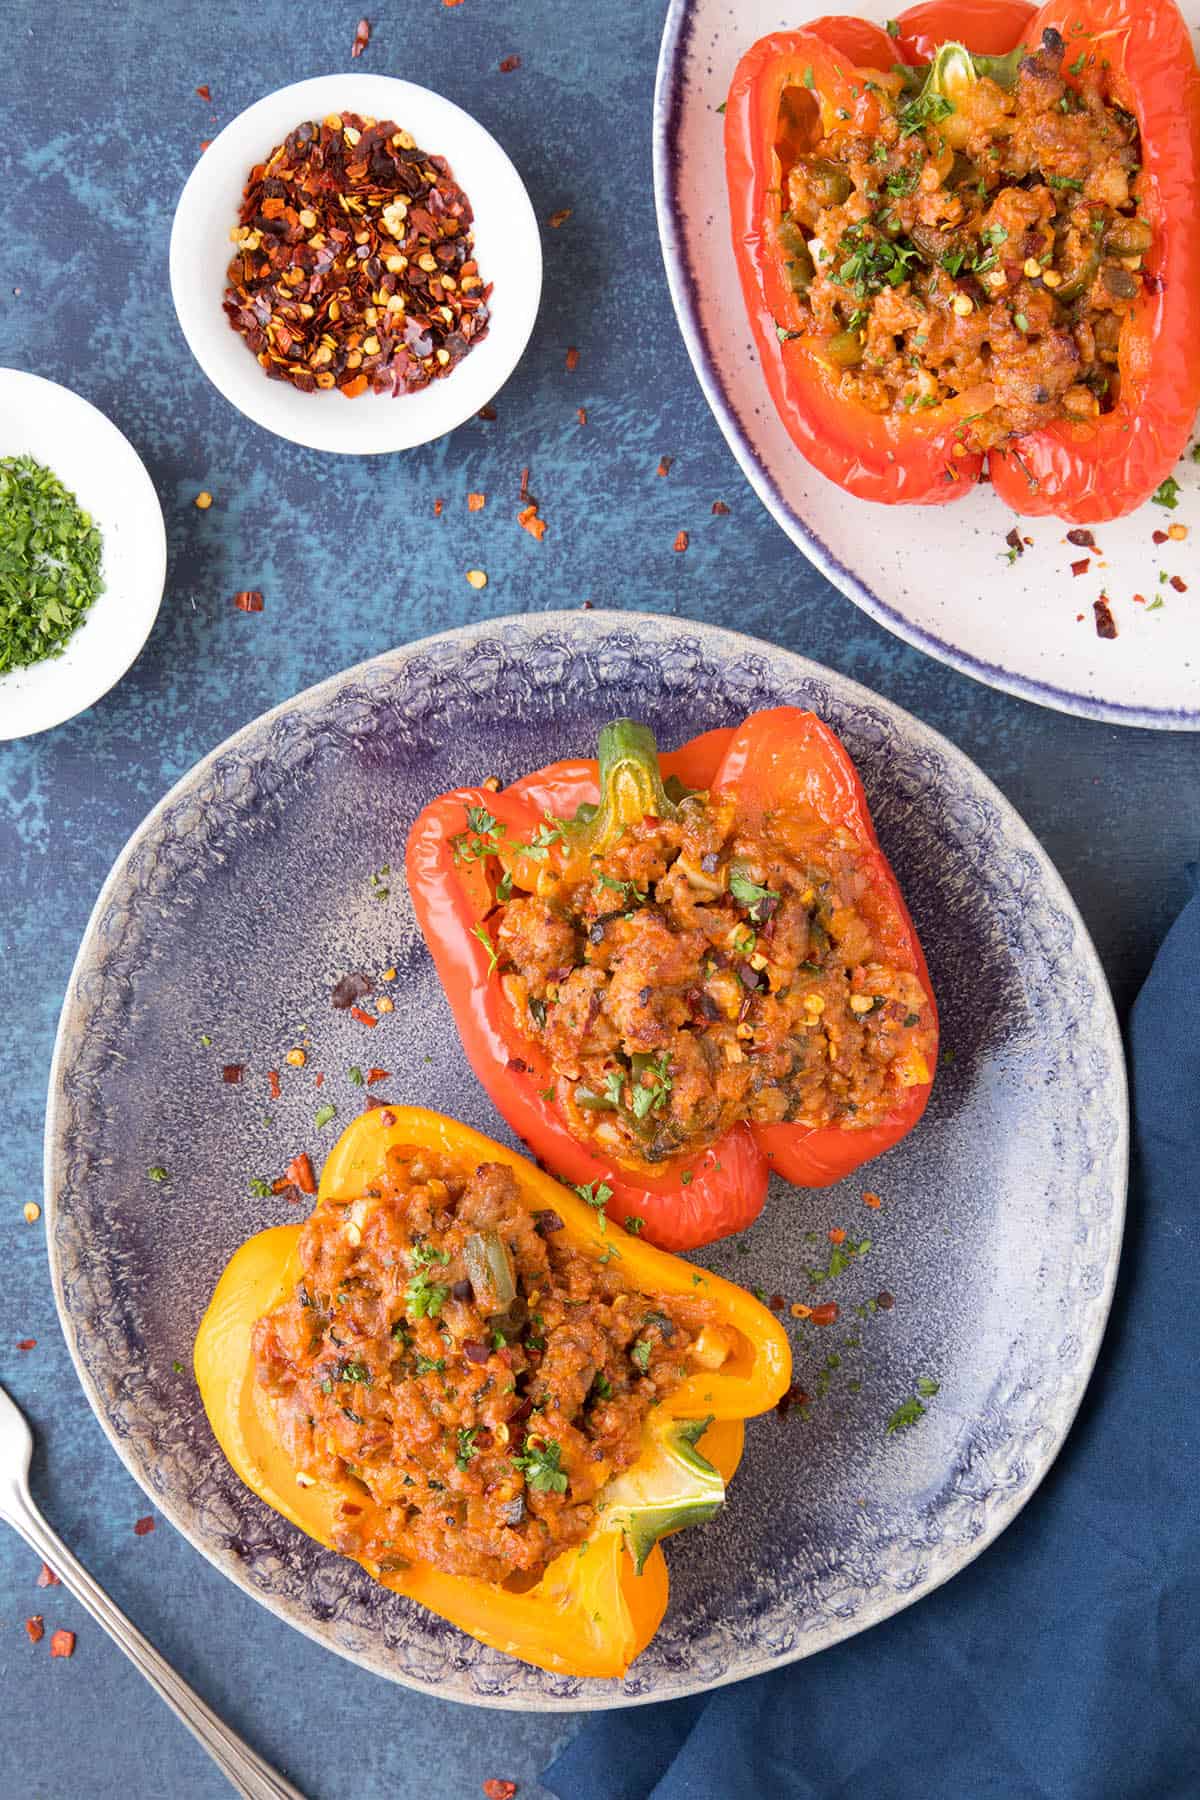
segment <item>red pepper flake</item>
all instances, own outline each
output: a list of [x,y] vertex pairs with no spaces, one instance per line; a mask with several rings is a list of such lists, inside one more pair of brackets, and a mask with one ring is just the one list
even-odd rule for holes
[[31,1643],[36,1644],[41,1640],[44,1634],[44,1620],[42,1615],[34,1615],[25,1620],[25,1629]]
[[244,1065],[237,1064],[223,1065],[222,1076],[224,1083],[232,1085],[239,1084],[242,1080],[244,1072]]
[[506,73],[513,72],[521,66],[521,59],[519,55],[514,54],[505,57],[498,64],[499,71]]
[[287,1166],[286,1174],[288,1180],[296,1185],[305,1195],[311,1195],[318,1191],[310,1157],[305,1153],[299,1153]]
[[469,512],[476,512],[484,508],[486,501],[486,495],[480,492],[470,492],[467,496],[467,504]]
[[445,7],[455,7],[462,4],[462,0],[442,0]]
[[828,1235],[830,1241],[836,1245],[844,1242],[846,1238],[846,1233],[844,1229],[839,1227],[834,1227],[829,1230]]
[[442,515],[444,504],[443,499],[439,498],[434,500],[433,511],[435,518]]
[[52,1635],[50,1641],[50,1653],[52,1658],[69,1658],[73,1653],[75,1646],[76,1638],[74,1633],[65,1629],[58,1629]]
[[36,1347],[37,1340],[33,1338],[29,1338],[17,1341],[16,1345],[17,1351],[27,1352]]
[[577,418],[580,425],[586,425],[588,421],[587,410],[583,407],[577,408]]
[[1076,577],[1086,574],[1090,567],[1091,558],[1085,558],[1072,562],[1070,566],[1072,575]]
[[656,472],[658,476],[663,477],[667,476],[673,463],[674,459],[670,456],[664,455],[660,459]]
[[497,410],[489,404],[483,406],[478,410],[477,417],[486,421],[495,421],[498,416]]
[[195,94],[207,102],[211,101],[211,94],[209,86],[205,83],[196,87]]
[[1083,622],[1085,615],[1082,613],[1078,613],[1076,616],[1076,622]]
[[796,1383],[792,1383],[776,1404],[775,1411],[781,1418],[785,1418],[793,1405],[803,1407],[809,1404],[810,1396]]
[[564,208],[556,211],[548,218],[549,228],[558,229],[572,216],[572,208]]
[[279,1074],[277,1070],[268,1071],[270,1099],[277,1100],[281,1097],[281,1087]]
[[519,1073],[529,1073],[529,1065],[521,1058],[514,1057],[508,1059],[506,1066],[510,1072]]
[[518,523],[534,537],[539,542],[544,538],[547,527],[546,522],[538,516],[537,502],[531,502],[517,514]]
[[824,1326],[834,1323],[839,1315],[839,1304],[834,1301],[829,1301],[813,1308],[809,1315],[811,1323],[817,1326]]
[[352,59],[357,59],[361,56],[369,44],[371,32],[370,21],[364,17],[358,22],[352,46],[351,55]]
[[1140,593],[1135,593],[1132,597],[1134,604],[1146,604],[1146,597]]
[[872,1209],[880,1209],[882,1205],[880,1196],[874,1192],[864,1191],[862,1198],[865,1205]]
[[201,140],[199,147],[202,153],[206,151],[210,146],[212,140]]
[[878,1309],[886,1311],[893,1309],[895,1302],[893,1295],[886,1290],[881,1290],[875,1298],[875,1303]]
[[517,1784],[510,1780],[495,1778],[489,1778],[482,1783],[482,1790],[487,1800],[513,1800],[518,1792]]
[[348,1009],[351,1017],[355,1019],[360,1023],[371,1028],[375,1027],[378,1022],[377,1018],[357,1005],[353,1005]]
[[317,1089],[322,1088],[325,1079],[324,1072],[320,1071],[315,1073],[314,1084]]
[[238,609],[248,613],[262,613],[264,603],[262,591],[256,590],[242,590],[233,595],[232,604]]
[[50,1566],[43,1561],[36,1583],[39,1588],[47,1588],[61,1584],[60,1579]]
[[136,1520],[133,1528],[136,1535],[144,1536],[154,1532],[156,1522],[153,1516],[147,1515]]
[[490,291],[475,259],[472,207],[444,157],[431,155],[392,119],[368,123],[358,113],[346,112],[303,122],[248,171],[223,298],[224,315],[270,378],[286,381],[301,392],[336,389],[351,400],[369,390],[393,396],[420,390],[451,374],[489,330]]
[[530,500],[529,484],[530,468],[526,466],[521,469],[519,487],[519,499],[523,505]]
[[376,1067],[372,1067],[367,1071],[365,1079],[368,1085],[391,1078],[390,1072],[384,1069]]
[[1183,593],[1187,591],[1187,583],[1180,576],[1175,575],[1170,578],[1170,585],[1176,592]]
[[687,550],[689,545],[689,540],[688,533],[684,530],[680,530],[677,535],[674,541],[673,548],[675,552],[683,552]]
[[1077,547],[1096,549],[1094,536],[1090,530],[1083,528],[1075,528],[1067,532],[1066,537],[1067,542]]
[[396,1123],[396,1115],[390,1110],[385,1109],[380,1111],[380,1125],[385,1128],[392,1128]]
[[730,512],[729,506],[721,500],[715,500],[712,506],[712,514],[716,516],[727,516]]
[[1016,558],[1023,556],[1025,545],[1019,532],[1015,527],[1006,534],[1005,542]]
[[782,1312],[787,1304],[785,1298],[782,1294],[776,1293],[770,1297],[769,1304],[770,1309],[775,1312]]
[[1118,635],[1118,628],[1113,618],[1107,596],[1102,594],[1093,604],[1096,634],[1101,638],[1108,640],[1116,639]]
[[566,353],[565,364],[566,368],[569,372],[573,372],[578,366],[580,353],[576,347],[569,347]]
[[1157,546],[1161,545],[1170,540],[1168,534],[1165,530],[1155,529],[1152,535],[1152,541]]

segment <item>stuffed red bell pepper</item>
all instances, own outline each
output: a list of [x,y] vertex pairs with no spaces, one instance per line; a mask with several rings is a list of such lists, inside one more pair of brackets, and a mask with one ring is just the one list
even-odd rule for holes
[[759,40],[740,61],[725,105],[725,145],[734,252],[765,375],[781,417],[806,458],[852,494],[882,502],[936,503],[961,497],[987,468],[998,493],[1014,510],[1089,524],[1127,513],[1154,493],[1186,446],[1200,401],[1200,81],[1186,26],[1172,0],[1088,0],[1033,9],[1021,0],[931,0],[881,29],[860,19],[828,18]]
[[787,707],[752,715],[738,729],[712,731],[660,759],[646,727],[620,720],[600,732],[599,761],[560,762],[499,791],[460,789],[434,800],[413,824],[406,865],[414,905],[472,1064],[502,1115],[542,1160],[625,1226],[668,1248],[690,1248],[744,1228],[761,1210],[771,1169],[797,1185],[826,1186],[893,1144],[915,1125],[929,1097],[937,1045],[936,1009],[923,956],[899,889],[874,833],[861,780],[839,740],[814,714]]

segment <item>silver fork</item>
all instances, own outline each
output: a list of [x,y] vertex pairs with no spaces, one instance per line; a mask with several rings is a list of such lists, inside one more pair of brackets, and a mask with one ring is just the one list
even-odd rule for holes
[[234,1789],[248,1800],[305,1800],[303,1795],[256,1754],[237,1734],[221,1721],[114,1604],[51,1529],[33,1503],[27,1482],[34,1441],[27,1421],[4,1389],[0,1386],[0,1520],[6,1521],[52,1569],[93,1617],[103,1627],[214,1760]]

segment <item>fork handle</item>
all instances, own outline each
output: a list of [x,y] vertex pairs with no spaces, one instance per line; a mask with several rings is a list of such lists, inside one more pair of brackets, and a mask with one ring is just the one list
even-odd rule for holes
[[234,1789],[248,1800],[305,1800],[301,1792],[265,1762],[213,1712],[111,1600],[45,1521],[26,1490],[12,1497],[1,1515],[54,1571],[100,1626],[105,1630],[214,1760]]

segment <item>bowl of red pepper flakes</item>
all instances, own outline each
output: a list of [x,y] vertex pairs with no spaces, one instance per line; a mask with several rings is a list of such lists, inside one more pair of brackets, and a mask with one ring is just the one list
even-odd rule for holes
[[197,361],[225,398],[261,426],[302,445],[347,454],[387,453],[430,441],[473,416],[505,383],[528,343],[541,295],[541,249],[537,221],[519,174],[497,141],[463,110],[427,89],[391,77],[340,74],[297,83],[250,106],[209,145],[186,184],[175,214],[170,257],[172,292],[180,325]]

